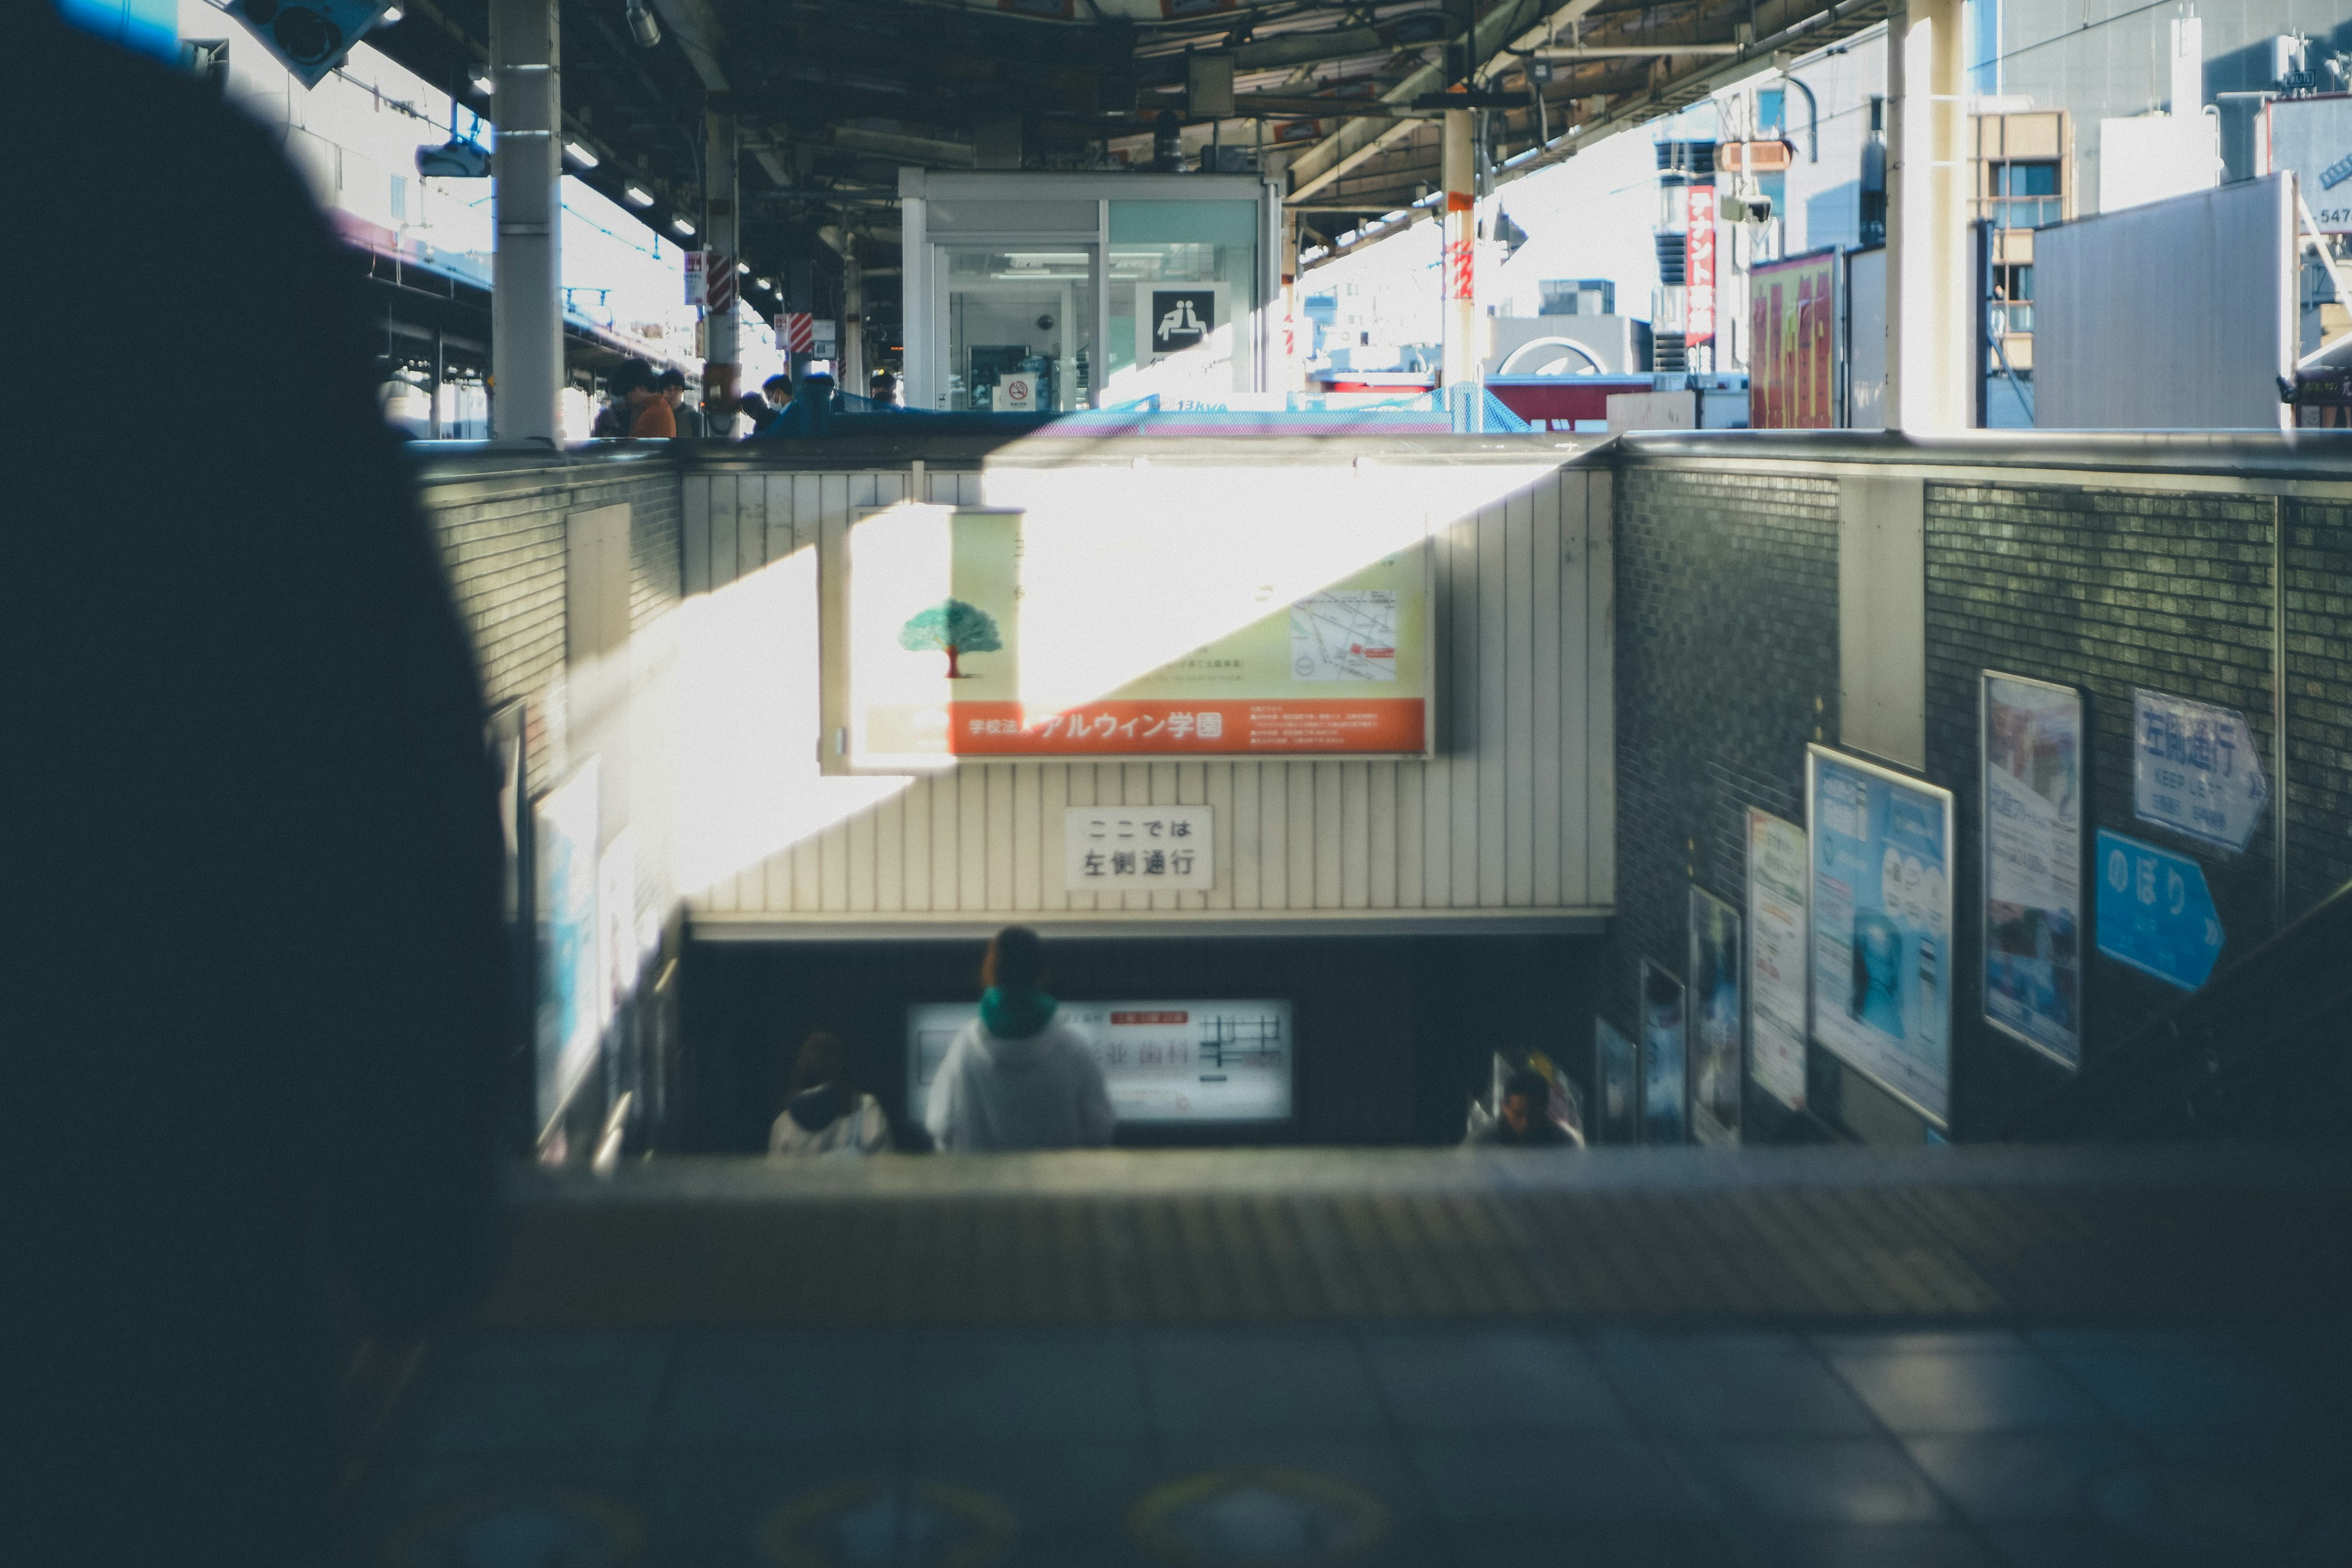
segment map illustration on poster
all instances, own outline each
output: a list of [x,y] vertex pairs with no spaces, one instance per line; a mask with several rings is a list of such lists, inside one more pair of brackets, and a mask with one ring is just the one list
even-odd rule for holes
[[[1082,1034],[1103,1068],[1115,1115],[1122,1122],[1171,1124],[1282,1121],[1291,1118],[1295,1050],[1291,1003],[1282,1000],[1151,1000],[1061,1004],[1056,1016]],[[938,1071],[957,1033],[979,1014],[974,1003],[911,1005],[907,1013],[908,1116],[919,1122]]]
[[1598,1102],[1593,1121],[1593,1142],[1628,1145],[1638,1142],[1638,1053],[1634,1041],[1604,1019],[1595,1017],[1595,1095]]
[[1887,1089],[1941,1128],[1949,1116],[1952,796],[1946,791],[1817,744],[1808,746],[1808,796],[1811,823],[1811,1040]]
[[2076,689],[1987,670],[1980,677],[1985,868],[1983,1009],[1988,1023],[2074,1069],[2081,1063],[2083,986],[2082,837],[2084,705]]
[[1679,1144],[1686,1142],[1686,996],[1683,981],[1644,957],[1640,966],[1643,1038],[1641,1042],[1643,1142],[1653,1144]]
[[1740,915],[1733,906],[1693,885],[1689,900],[1689,1050],[1691,1131],[1696,1141],[1710,1146],[1734,1146],[1740,1141],[1743,1092]]
[[598,762],[593,757],[561,786],[543,796],[536,806],[533,858],[539,950],[535,1078],[536,1121],[544,1134],[595,1061],[604,1020],[598,948],[598,839],[600,803]]
[[1802,828],[1753,807],[1748,815],[1748,921],[1749,1072],[1760,1089],[1791,1110],[1801,1110],[1805,1102],[1807,991],[1806,837]]
[[[1246,562],[1181,562],[1185,580],[1169,584],[1170,567],[1115,527],[1031,538],[1020,510],[901,505],[860,520],[849,530],[846,600],[850,759],[858,767],[936,767],[956,757],[1076,757],[1421,754],[1431,744],[1431,554],[1424,539],[1301,595],[1274,596]],[[1202,641],[1137,651],[1138,582],[1162,596],[1145,606],[1183,633],[1197,623]]]

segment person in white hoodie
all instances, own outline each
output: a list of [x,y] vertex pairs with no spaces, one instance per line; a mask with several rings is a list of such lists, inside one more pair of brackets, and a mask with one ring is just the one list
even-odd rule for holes
[[1110,1141],[1114,1119],[1102,1068],[1079,1030],[1055,1016],[1058,1004],[1042,989],[1046,978],[1041,938],[1030,928],[1015,926],[1003,929],[989,945],[981,973],[984,990],[978,1016],[953,1039],[930,1088],[924,1122],[941,1151],[1014,1151],[1104,1145]]
[[853,1155],[883,1152],[889,1144],[888,1119],[871,1095],[857,1093],[846,1086],[845,1052],[839,1038],[828,1032],[810,1034],[801,1047],[790,1082],[788,1103],[772,1126],[769,1156],[779,1159],[838,1154]]

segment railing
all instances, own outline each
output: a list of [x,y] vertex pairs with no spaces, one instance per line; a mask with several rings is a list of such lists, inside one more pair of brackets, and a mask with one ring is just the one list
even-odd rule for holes
[[2352,1031],[2346,1021],[2352,1005],[2352,883],[2348,883],[2194,994],[2084,1068],[2080,1076],[2026,1111],[2005,1132],[2010,1141],[2109,1141],[2222,1137],[2342,1137],[2352,1108]]

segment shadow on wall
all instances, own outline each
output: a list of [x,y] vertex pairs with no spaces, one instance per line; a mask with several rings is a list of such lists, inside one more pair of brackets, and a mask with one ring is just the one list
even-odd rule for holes
[[[1223,1134],[1205,1128],[1154,1141],[1345,1144],[1454,1143],[1462,1137],[1467,1098],[1486,1088],[1493,1049],[1529,1045],[1562,1058],[1580,1081],[1590,1076],[1590,981],[1601,939],[1559,936],[1359,937],[1068,940],[1049,942],[1053,994],[1075,1001],[1177,996],[1292,999],[1297,1033],[1297,1119],[1289,1125]],[[810,1031],[828,1029],[847,1041],[865,1083],[898,1119],[906,1104],[907,1010],[912,1003],[971,1001],[982,948],[979,942],[691,942],[685,965],[686,1146],[677,1152],[758,1153],[780,1106],[793,1050]],[[1123,1130],[1120,1143],[1145,1141]]]

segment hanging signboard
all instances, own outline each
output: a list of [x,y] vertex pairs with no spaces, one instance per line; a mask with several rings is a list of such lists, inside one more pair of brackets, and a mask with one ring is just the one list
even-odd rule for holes
[[[1294,1046],[1291,1003],[1286,1000],[1150,1000],[1060,1004],[1055,1018],[1076,1030],[1101,1065],[1115,1116],[1122,1122],[1185,1123],[1286,1121],[1292,1114]],[[908,1118],[920,1122],[930,1088],[957,1034],[979,1015],[976,1003],[918,1004],[908,1008]]]
[[2238,710],[2145,689],[2135,690],[2135,802],[2138,818],[2233,851],[2243,850],[2268,804],[2268,784],[2245,716]]
[[1689,1024],[1690,1124],[1695,1140],[1708,1146],[1735,1147],[1740,1141],[1744,1079],[1742,1055],[1742,981],[1739,913],[1732,905],[1694,885],[1689,895]]
[[352,48],[392,7],[393,0],[300,0],[297,3],[278,3],[275,0],[232,0],[222,9],[237,20],[307,89],[312,88],[343,62]]
[[1948,792],[1816,744],[1808,746],[1807,790],[1811,838],[1811,1039],[1941,1127],[1948,1124],[1950,1073],[1950,975],[1952,797]]
[[2204,985],[2224,945],[2225,937],[2202,868],[2193,859],[2103,828],[2097,833],[2096,858],[2101,883],[2096,925],[2098,947],[2103,953],[2175,986],[2192,991]]
[[1807,958],[1806,953],[1806,837],[1802,829],[1762,810],[1750,808],[1748,826],[1748,938],[1749,1072],[1760,1089],[1791,1110],[1803,1109],[1806,1085]]
[[1595,1087],[1597,1104],[1594,1122],[1595,1142],[1631,1145],[1639,1142],[1638,1099],[1639,1094],[1638,1053],[1635,1042],[1603,1018],[1595,1017]]
[[1693,346],[1712,342],[1716,331],[1717,304],[1716,274],[1716,191],[1712,185],[1694,184],[1686,187],[1686,278],[1688,300],[1685,342]]
[[1682,981],[1645,957],[1640,965],[1643,1039],[1641,1043],[1642,1090],[1641,1096],[1642,1142],[1652,1144],[1679,1144],[1686,1142],[1686,992]]
[[1836,426],[1835,371],[1838,315],[1836,291],[1840,260],[1834,249],[1759,265],[1750,273],[1749,421],[1753,428],[1825,428]]
[[[849,530],[846,591],[850,762],[855,767],[934,767],[960,756],[1342,755],[1424,753],[1430,742],[1430,554],[1425,542],[1371,562],[1293,603],[1268,602],[1259,564],[1180,555],[1186,541],[1111,524],[1032,539],[1018,510],[901,505],[860,520]],[[1173,656],[1136,652],[1136,592],[1171,595],[1170,579],[1181,580],[1183,598],[1152,603],[1151,613],[1200,626],[1197,646],[1163,637]],[[1052,697],[1032,696],[1048,679]]]
[[2080,1067],[2083,1021],[2082,905],[2084,703],[2075,689],[1984,670],[1980,677],[1980,742],[1982,747],[1985,874],[1983,1007],[1987,1022],[2072,1068]]

